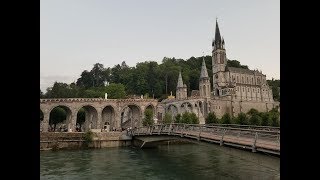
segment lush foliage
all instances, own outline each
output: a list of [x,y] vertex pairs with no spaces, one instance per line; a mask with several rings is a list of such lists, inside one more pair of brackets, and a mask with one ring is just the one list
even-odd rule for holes
[[[188,91],[188,95],[190,95],[192,90],[196,90],[199,89],[199,79],[201,68],[202,58],[205,59],[209,77],[212,77],[212,56],[205,56],[203,57],[192,57],[186,60],[173,58],[164,57],[161,64],[159,64],[155,61],[148,61],[137,63],[135,67],[129,67],[124,61],[120,64],[118,64],[111,68],[109,67],[105,68],[102,64],[96,63],[90,71],[86,70],[83,71],[77,81],[69,84],[60,82],[55,82],[52,87],[47,88],[47,92],[43,94],[40,89],[40,98],[75,98],[79,97],[86,98],[104,98],[106,92],[108,94],[108,98],[111,99],[125,98],[126,95],[139,97],[146,94],[145,98],[158,98],[160,101],[168,96],[172,90],[174,96],[180,69],[181,70],[183,81],[187,86]],[[273,91],[273,96],[275,100],[280,101],[280,80],[267,80]],[[235,60],[227,60],[227,67],[234,67],[248,69],[248,65],[241,65],[239,61]]]
[[163,123],[172,123],[172,114],[170,113],[165,113]]
[[237,124],[244,125],[248,125],[249,124],[247,115],[245,113],[241,112],[242,113],[239,113],[237,117],[235,119],[235,123]]
[[146,109],[144,113],[145,116],[143,120],[143,126],[146,126],[153,125],[153,110],[149,109]]
[[181,122],[181,118],[182,118],[181,114],[177,114],[175,117],[175,123],[180,123]]
[[199,120],[195,113],[192,113],[186,112],[184,113],[183,113],[181,118],[179,122],[176,123],[194,124],[199,124]]
[[93,140],[93,132],[90,130],[86,132],[86,134],[85,132],[83,136],[84,142],[83,143],[85,144],[82,144],[86,147],[88,147],[91,142],[92,144]]
[[[107,92],[110,99],[124,98],[128,95],[135,95],[138,97],[145,95],[161,100],[169,95],[171,91],[175,95],[178,76],[180,70],[181,70],[184,83],[187,85],[188,95],[190,95],[192,90],[197,90],[199,87],[199,79],[201,68],[202,59],[205,59],[209,77],[212,77],[212,56],[205,56],[203,57],[192,57],[186,60],[173,58],[164,57],[161,64],[159,64],[155,61],[148,61],[137,63],[135,67],[129,67],[124,61],[120,64],[118,64],[111,68],[109,67],[105,68],[102,64],[96,63],[90,71],[84,70],[76,82],[70,84],[59,82],[55,82],[52,87],[47,88],[47,92],[43,94],[40,89],[40,98],[75,98],[79,97],[86,98],[95,98],[104,97]],[[280,100],[280,96],[279,92],[280,88],[280,80],[268,80],[269,85],[272,86],[274,99],[276,100]],[[226,64],[230,67],[235,67],[248,69],[248,65],[241,65],[239,61],[235,60],[228,60]]]
[[[274,108],[268,112],[260,112],[255,109],[251,109],[246,113],[239,113],[237,117],[234,117],[234,123],[242,125],[247,125],[266,126],[272,126],[279,127],[280,125],[280,113],[277,109],[279,108],[277,107],[275,108]],[[229,114],[225,114],[219,121],[220,123],[225,124],[229,124],[233,123],[233,119],[231,118]]]
[[216,116],[214,112],[210,112],[205,120],[206,125],[207,124],[210,124],[215,123],[213,124],[219,123],[219,120]]
[[247,65],[241,65],[239,61],[235,60],[228,60],[227,62],[227,66],[230,67],[234,67],[238,68],[249,69]]
[[267,80],[268,85],[272,88],[273,96],[274,100],[281,102],[280,101],[280,80],[274,80],[272,77],[272,80]]
[[222,125],[223,124],[232,124],[232,120],[230,114],[229,113],[225,113],[222,117],[220,121]]

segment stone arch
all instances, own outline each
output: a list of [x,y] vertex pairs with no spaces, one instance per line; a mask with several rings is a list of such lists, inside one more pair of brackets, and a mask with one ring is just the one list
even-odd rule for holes
[[132,127],[132,128],[141,126],[141,119],[142,113],[141,109],[138,105],[134,104],[128,104],[130,105],[126,105],[122,110],[120,116],[121,128],[126,129],[124,128]]
[[82,132],[85,132],[90,130],[91,129],[97,129],[98,125],[98,113],[96,109],[96,108],[91,105],[83,105],[77,112],[77,121],[76,126],[79,127],[79,113],[81,109],[83,109],[85,113],[84,121],[83,124],[80,125],[80,129],[78,129]]
[[181,114],[182,114],[186,112],[193,112],[193,108],[191,103],[189,102],[185,102],[181,104]]
[[108,105],[104,107],[102,111],[102,122],[101,127],[105,130],[107,131],[115,129],[117,126],[115,116],[116,118],[115,109],[112,105]]
[[148,104],[145,108],[145,111],[147,109],[151,109],[154,115],[155,113],[155,108],[152,104]]
[[59,105],[52,107],[49,112],[49,126],[50,131],[66,131],[69,129],[70,129],[71,124],[72,112],[70,107],[63,105]]
[[167,112],[171,114],[172,115],[172,119],[174,123],[174,121],[175,116],[179,113],[179,110],[177,106],[173,104],[169,104],[171,105],[168,105],[167,110]]
[[42,110],[41,109],[40,107],[40,132],[44,131],[43,130],[43,124],[44,114]]

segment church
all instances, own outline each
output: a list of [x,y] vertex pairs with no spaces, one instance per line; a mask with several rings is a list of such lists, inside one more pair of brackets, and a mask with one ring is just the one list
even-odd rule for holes
[[203,58],[199,82],[199,90],[193,90],[189,98],[187,94],[187,87],[184,83],[180,71],[176,91],[176,97],[163,100],[158,106],[158,117],[160,113],[163,119],[164,114],[168,112],[172,114],[173,117],[184,112],[192,112],[197,115],[201,124],[205,123],[205,118],[210,112],[214,112],[219,119],[226,113],[228,113],[232,116],[236,116],[241,112],[247,113],[252,108],[262,112],[268,111],[275,107],[279,107],[280,103],[273,100],[272,89],[268,86],[265,75],[261,71],[230,67],[227,66],[227,59],[225,46],[225,42],[220,33],[218,23],[216,20],[215,36],[212,45],[212,68],[213,76],[209,77],[204,59]]

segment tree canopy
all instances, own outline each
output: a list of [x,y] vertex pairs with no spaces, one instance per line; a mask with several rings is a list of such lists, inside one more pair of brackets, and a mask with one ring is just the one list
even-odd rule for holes
[[[43,94],[40,89],[40,98],[75,98],[79,97],[83,98],[104,97],[104,93],[108,93],[108,98],[124,98],[128,95],[135,95],[139,96],[144,95],[160,99],[167,97],[171,91],[175,95],[179,71],[182,73],[183,82],[187,85],[188,95],[190,95],[192,90],[197,90],[199,87],[199,80],[202,62],[202,59],[204,58],[207,68],[209,77],[212,77],[212,56],[204,56],[204,57],[192,57],[186,60],[166,57],[163,58],[161,63],[154,61],[146,61],[137,63],[136,66],[131,67],[127,65],[125,61],[112,67],[104,67],[103,64],[99,63],[94,64],[91,70],[84,70],[76,81],[70,84],[59,82],[55,82],[52,87],[47,88],[47,93]],[[280,80],[268,80],[269,85],[271,85],[274,92],[273,94],[275,99],[276,100],[280,99],[279,88],[280,90]],[[235,60],[228,60],[226,64],[230,67],[235,67],[248,69],[248,65],[241,65],[239,61]]]

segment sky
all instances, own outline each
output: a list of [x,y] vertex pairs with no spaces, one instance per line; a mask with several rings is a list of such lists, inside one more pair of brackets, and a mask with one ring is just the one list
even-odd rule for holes
[[46,93],[46,88],[52,86],[55,81],[68,83],[75,82],[84,70],[91,70],[94,63],[100,63],[107,67],[111,67],[124,61],[130,66],[135,66],[137,62],[154,61],[161,63],[163,57],[171,57],[187,59],[193,56],[211,55],[212,48],[211,46],[215,31],[215,22],[217,17],[221,35],[225,40],[225,46],[228,59],[236,59],[242,64],[248,65],[250,69],[260,69],[268,78],[280,79],[280,0],[274,0],[187,0],[80,0],[40,0],[40,89]]

